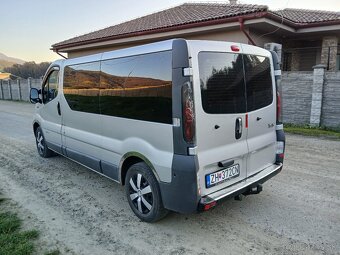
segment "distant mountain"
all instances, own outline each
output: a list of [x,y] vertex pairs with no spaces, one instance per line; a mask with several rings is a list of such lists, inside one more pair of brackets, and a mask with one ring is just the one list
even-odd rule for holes
[[22,64],[26,61],[17,58],[9,57],[2,53],[0,53],[0,72],[3,68],[8,67],[9,67],[15,64]]
[[9,57],[4,54],[0,52],[0,60],[4,60],[9,62],[13,62],[19,64],[24,64],[22,63],[27,62],[21,59],[10,57]]

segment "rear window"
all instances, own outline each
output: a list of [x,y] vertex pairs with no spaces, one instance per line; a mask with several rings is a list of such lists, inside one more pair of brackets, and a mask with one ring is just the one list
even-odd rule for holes
[[201,52],[198,57],[199,63],[200,82],[203,108],[205,112],[213,114],[230,113],[240,113],[246,111],[245,92],[243,65],[242,55],[230,53],[208,52]]
[[248,112],[256,110],[267,106],[272,103],[273,99],[273,91],[271,74],[270,69],[270,62],[269,58],[264,57],[260,56],[250,55],[243,55],[246,81],[247,103],[247,110]]
[[270,62],[269,58],[253,55],[247,55],[230,53],[212,52],[200,52],[198,56],[202,105],[205,112],[213,114],[241,113],[248,112],[264,107],[272,103],[273,97],[271,73],[270,72]]

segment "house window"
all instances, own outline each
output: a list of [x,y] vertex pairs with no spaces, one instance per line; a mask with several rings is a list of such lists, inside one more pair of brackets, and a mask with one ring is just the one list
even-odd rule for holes
[[336,70],[339,71],[340,71],[340,52],[337,56],[336,66]]

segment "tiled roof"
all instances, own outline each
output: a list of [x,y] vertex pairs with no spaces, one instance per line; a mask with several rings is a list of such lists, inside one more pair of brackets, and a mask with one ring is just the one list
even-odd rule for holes
[[168,9],[138,18],[83,35],[66,40],[52,45],[53,49],[76,45],[80,45],[95,41],[102,40],[126,37],[147,32],[152,32],[156,33],[164,29],[176,29],[176,27],[198,23],[222,20],[235,17],[240,17],[248,15],[264,13],[277,19],[283,17],[283,21],[293,23],[294,26],[299,26],[307,24],[315,24],[322,22],[326,23],[329,22],[340,21],[340,13],[327,11],[308,10],[300,9],[285,9],[277,11],[269,11],[267,6],[263,5],[231,4],[223,3],[187,3]]
[[56,47],[62,45],[75,43],[92,40],[100,38],[111,37],[115,36],[158,29],[200,22],[220,19],[267,11],[269,7],[262,5],[230,4],[204,3],[186,3],[179,6],[145,16],[129,21],[80,36],[52,45],[52,47]]
[[338,12],[324,11],[316,10],[298,9],[294,9],[289,8],[277,11],[275,11],[271,12],[274,13],[281,16],[281,15],[286,19],[290,21],[298,24],[305,23],[311,23],[322,22],[335,21],[339,20],[340,22],[340,13]]

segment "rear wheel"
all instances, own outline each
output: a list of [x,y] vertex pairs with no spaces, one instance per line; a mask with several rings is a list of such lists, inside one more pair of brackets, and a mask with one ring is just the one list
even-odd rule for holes
[[41,128],[39,126],[36,130],[35,134],[36,140],[36,144],[38,152],[40,156],[46,158],[50,157],[54,155],[53,151],[52,151],[47,147],[45,139]]
[[168,211],[163,207],[160,191],[157,179],[156,179],[151,170],[144,162],[140,162],[131,166],[128,170],[125,181],[125,185],[126,193],[129,204],[135,215],[143,221],[149,222],[153,222],[157,221],[166,216]]

